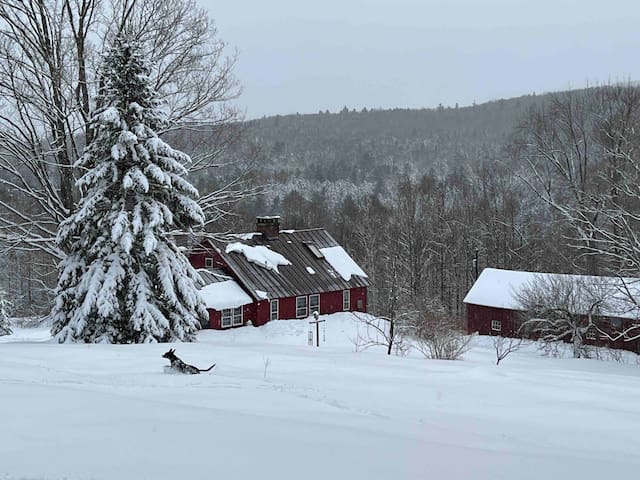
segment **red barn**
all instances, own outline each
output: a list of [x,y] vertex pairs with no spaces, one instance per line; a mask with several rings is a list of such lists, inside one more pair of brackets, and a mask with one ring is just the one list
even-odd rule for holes
[[278,319],[308,318],[314,311],[324,314],[346,311],[366,312],[368,279],[365,273],[325,229],[280,230],[279,216],[257,217],[257,231],[253,233],[233,235],[230,242],[205,241],[190,251],[189,258],[193,266],[199,269],[206,285],[200,290],[210,312],[209,328],[217,329],[244,325],[250,323],[257,326]]
[[[616,277],[587,277],[583,276],[547,273],[538,273],[485,268],[463,300],[466,305],[467,333],[477,332],[481,335],[498,335],[512,337],[517,335],[521,320],[521,309],[516,295],[519,290],[539,277],[561,277],[575,280],[596,279],[599,284],[606,284],[623,293],[627,289],[640,298],[639,279],[625,279],[626,286]],[[596,324],[604,331],[614,333],[638,324],[639,312],[637,308],[616,308],[614,312],[604,313],[596,317]],[[640,352],[640,340],[628,341],[621,339],[614,342],[604,340],[608,337],[598,338],[595,333],[587,336],[587,343],[599,344]],[[614,295],[613,303],[625,302]]]

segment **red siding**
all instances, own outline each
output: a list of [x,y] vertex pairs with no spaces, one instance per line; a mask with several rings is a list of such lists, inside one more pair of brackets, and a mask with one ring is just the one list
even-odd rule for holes
[[[238,327],[242,325],[238,325],[234,327],[229,327],[221,328],[221,317],[222,315],[220,311],[212,309],[208,309],[209,315],[209,328],[214,329],[225,329]],[[256,316],[255,315],[256,308],[255,304],[249,304],[243,306],[243,325],[246,325],[250,320],[254,324]]]
[[266,324],[270,319],[270,300],[263,300],[258,302],[256,308],[256,312],[255,319],[253,322],[253,326],[260,326]]
[[[467,332],[472,333],[476,332],[482,335],[490,335],[513,336],[517,334],[516,324],[518,323],[520,312],[514,310],[502,309],[471,304],[467,304]],[[640,340],[629,341],[619,340],[614,342],[609,340],[605,337],[597,340],[589,340],[585,339],[585,343],[596,345],[622,349],[640,353]],[[614,333],[609,319],[603,318],[599,322],[599,327],[605,331],[610,331],[613,337]],[[501,328],[500,332],[491,329],[492,320],[497,320],[501,322]],[[622,323],[622,329],[631,327],[633,321],[626,319],[621,319]]]
[[214,251],[208,250],[206,251],[200,251],[193,253],[189,256],[189,260],[194,268],[206,268],[206,259],[209,258],[213,259],[213,268],[222,268],[226,267],[226,263],[223,260],[219,253]]
[[343,291],[336,291],[334,292],[329,292],[321,293],[320,298],[320,314],[327,314],[339,312],[343,311]]
[[[351,311],[367,312],[367,288],[365,287],[351,289]],[[360,306],[358,304],[360,300]]]
[[[477,332],[481,335],[494,335],[511,336],[515,335],[514,327],[514,323],[518,318],[519,312],[514,310],[502,309],[471,304],[467,304],[467,329],[468,333],[472,333]],[[491,323],[493,319],[501,322],[501,331],[499,332],[491,329]]]
[[279,299],[279,319],[296,319],[296,297],[288,297]]

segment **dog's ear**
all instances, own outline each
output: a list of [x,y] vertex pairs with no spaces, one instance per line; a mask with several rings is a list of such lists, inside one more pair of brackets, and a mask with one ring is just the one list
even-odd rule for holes
[[172,354],[175,353],[175,349],[176,348],[170,350],[170,351]]

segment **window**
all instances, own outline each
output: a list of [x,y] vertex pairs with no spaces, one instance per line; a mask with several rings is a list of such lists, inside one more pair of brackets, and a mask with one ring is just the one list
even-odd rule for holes
[[316,312],[320,313],[320,295],[318,294],[313,294],[309,296],[309,312],[311,313]]
[[296,297],[296,318],[303,318],[307,316],[307,298],[306,296],[302,296],[300,297]]
[[306,246],[317,259],[323,259],[324,255],[320,251],[314,244],[310,243],[305,243]]
[[208,268],[212,268],[214,267],[214,263],[213,258],[209,257],[208,257],[206,258],[205,259],[205,267]]
[[611,327],[617,330],[622,328],[622,319],[620,318],[611,318]]
[[279,302],[278,298],[270,301],[270,320],[278,320],[279,314]]
[[363,299],[358,299],[357,302],[357,310],[359,311],[363,311],[364,307],[364,304]]
[[233,308],[227,309],[222,310],[221,321],[221,327],[226,328],[232,326],[238,326],[243,325],[243,314],[242,307]]
[[501,321],[496,320],[492,320],[491,323],[491,330],[496,331],[501,331]]
[[597,332],[594,328],[590,328],[586,333],[585,337],[589,340],[596,340],[597,338]]
[[349,311],[350,309],[350,290],[344,290],[343,293],[343,310],[345,311]]

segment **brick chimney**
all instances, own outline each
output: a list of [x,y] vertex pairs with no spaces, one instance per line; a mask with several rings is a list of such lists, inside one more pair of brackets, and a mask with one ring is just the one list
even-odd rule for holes
[[279,235],[280,225],[280,216],[257,216],[256,219],[256,231],[262,234],[263,238],[267,240],[272,240],[277,239]]

